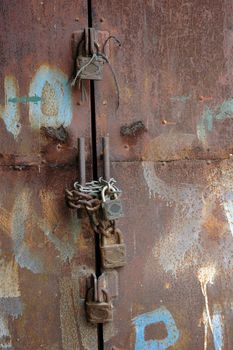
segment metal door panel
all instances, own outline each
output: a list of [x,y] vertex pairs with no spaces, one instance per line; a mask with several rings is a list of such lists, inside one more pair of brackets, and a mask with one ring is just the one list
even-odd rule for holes
[[[70,89],[70,79],[73,72],[73,64],[71,48],[71,35],[73,31],[80,29],[87,25],[87,6],[85,2],[69,0],[63,3],[56,1],[29,1],[24,0],[14,1],[1,1],[1,27],[0,42],[2,47],[0,61],[1,66],[0,87],[1,93],[0,97],[1,103],[0,113],[1,117],[1,137],[4,141],[1,148],[4,162],[23,156],[28,157],[28,161],[36,163],[39,159],[45,161],[68,162],[74,159],[76,152],[75,148],[77,136],[83,135],[90,136],[89,102],[82,103],[77,89]],[[56,129],[62,126],[67,129],[67,135],[60,134],[46,129],[51,128]]]
[[97,140],[105,134],[109,134],[111,146],[112,174],[123,188],[125,207],[125,218],[119,220],[119,225],[124,233],[127,247],[128,264],[119,271],[119,297],[116,303],[114,324],[104,327],[105,350],[174,349],[180,350],[207,349],[232,349],[232,285],[231,281],[232,263],[232,108],[232,64],[231,60],[232,46],[232,4],[228,1],[196,1],[174,1],[92,1],[94,26],[115,36],[123,42],[120,50],[112,41],[110,45],[110,61],[117,77],[120,91],[120,107],[116,111],[116,89],[111,75],[106,66],[104,81],[96,84],[96,106]]
[[[94,25],[99,29],[108,31],[122,42],[121,49],[111,40],[110,47],[110,61],[117,77],[120,90],[120,106],[117,111],[116,89],[110,72],[106,66],[104,81],[96,84],[96,97],[99,102],[96,107],[99,135],[110,132],[114,147],[112,155],[115,160],[139,159],[160,160],[222,158],[228,157],[232,149],[231,132],[232,101],[231,96],[232,84],[231,61],[231,37],[232,5],[230,1],[210,0],[203,1],[195,0],[186,2],[178,1],[129,1],[93,1]],[[129,126],[135,122],[140,122],[136,134],[134,127],[124,132],[124,126]]]
[[1,45],[0,62],[1,66],[0,75],[1,122],[0,133],[1,145],[0,170],[1,174],[0,193],[0,235],[1,247],[0,270],[1,277],[0,298],[0,349],[45,349],[54,350],[97,349],[98,345],[96,327],[87,324],[84,310],[85,288],[85,277],[95,270],[95,243],[87,220],[81,221],[66,205],[64,197],[64,189],[69,187],[76,178],[77,136],[86,136],[86,145],[88,164],[87,176],[91,175],[91,138],[89,101],[81,102],[77,89],[71,90],[69,79],[73,70],[70,42],[72,32],[87,25],[87,3],[80,1],[12,1],[1,1],[0,41]]

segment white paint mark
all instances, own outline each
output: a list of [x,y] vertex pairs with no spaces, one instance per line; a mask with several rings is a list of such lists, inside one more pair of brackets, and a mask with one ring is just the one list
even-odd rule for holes
[[36,255],[31,253],[29,249],[24,240],[25,232],[26,221],[28,220],[30,213],[29,209],[30,209],[29,201],[31,196],[29,190],[23,190],[16,198],[15,203],[13,208],[12,223],[12,231],[13,247],[15,255],[15,259],[21,268],[26,268],[31,271],[35,273],[40,273],[43,269],[41,260]]
[[233,236],[233,194],[232,192],[228,192],[226,195],[226,197],[223,204],[225,212],[228,222],[232,236]]
[[19,90],[18,83],[15,77],[11,76],[6,76],[4,81],[5,97],[5,106],[0,106],[0,115],[4,121],[5,124],[7,129],[14,136],[15,140],[19,134],[21,129],[21,125],[19,121],[20,119],[20,108],[19,103],[15,103],[9,102],[9,98],[16,97],[19,95]]
[[204,329],[204,350],[207,350],[208,334],[208,326],[209,328],[208,321],[206,312],[204,309],[203,313],[203,317]]
[[207,287],[208,284],[213,284],[216,274],[216,270],[215,266],[206,266],[208,267],[203,267],[199,269],[198,274],[198,278],[200,282],[202,293],[204,297],[205,301],[205,309],[203,313],[203,321],[205,329],[204,350],[208,349],[207,348],[207,339],[208,331],[206,327],[209,326],[212,334],[215,350],[221,350],[223,345],[223,325],[222,327],[223,322],[219,306],[215,305],[214,308],[213,317],[211,318],[208,300]]
[[[197,251],[201,249],[199,241],[199,236],[201,232],[202,222],[202,215],[203,205],[201,188],[192,184],[179,184],[175,186],[169,185],[159,178],[156,174],[153,162],[146,161],[142,162],[143,174],[149,190],[149,198],[157,196],[163,200],[165,200],[167,205],[171,207],[172,223],[168,233],[161,234],[161,239],[158,245],[157,241],[152,250],[154,258],[159,258],[160,263],[166,272],[170,271],[175,275],[178,268],[183,269],[188,266],[188,263],[184,264],[185,257],[188,252],[190,253],[194,246]],[[149,257],[148,266],[152,265],[151,257]],[[195,258],[189,261],[191,264],[195,263]]]
[[3,349],[12,349],[12,345],[11,336],[9,329],[8,320],[8,315],[4,314],[5,313],[1,314],[0,312],[0,348]]

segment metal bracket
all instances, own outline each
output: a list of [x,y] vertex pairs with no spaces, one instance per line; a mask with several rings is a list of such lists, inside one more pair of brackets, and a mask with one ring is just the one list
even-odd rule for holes
[[109,42],[106,43],[106,41],[109,37],[109,33],[108,31],[104,31],[94,30],[94,28],[86,28],[83,30],[76,31],[72,33],[71,42],[71,44],[72,56],[75,61],[77,54],[78,47],[85,35],[85,39],[86,45],[85,49],[87,53],[92,54],[94,50],[93,44],[91,46],[87,44],[89,42],[93,43],[93,40],[94,38],[98,46],[99,51],[102,52],[104,51],[107,58],[109,58],[110,54],[109,46]]

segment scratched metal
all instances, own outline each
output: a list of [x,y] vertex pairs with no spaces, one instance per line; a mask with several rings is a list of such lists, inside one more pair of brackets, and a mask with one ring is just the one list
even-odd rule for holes
[[[87,25],[87,9],[86,2],[69,0],[64,2],[52,0],[48,1],[2,0],[0,6],[0,50],[0,137],[1,141],[0,170],[0,254],[0,349],[41,349],[54,350],[97,349],[97,333],[96,328],[87,324],[84,311],[84,277],[95,269],[94,252],[94,239],[86,220],[80,221],[74,212],[67,208],[64,199],[64,188],[70,187],[76,176],[77,136],[86,136],[88,159],[90,159],[90,118],[89,101],[81,103],[77,90],[71,91],[69,80],[73,68],[70,43],[72,32]],[[90,176],[90,166],[86,175]]]
[[[112,141],[114,145],[114,159],[135,159],[144,158],[150,160],[221,158],[228,158],[232,150],[232,121],[233,111],[232,88],[233,83],[232,70],[232,2],[217,0],[168,1],[150,0],[145,2],[139,1],[113,1],[93,1],[94,26],[101,30],[107,30],[121,40],[123,46],[119,49],[112,40],[110,47],[110,61],[117,75],[120,91],[120,108],[116,111],[116,94],[114,81],[106,65],[104,82],[96,83],[97,109],[97,119],[99,123],[99,133],[111,132]],[[120,136],[120,128],[142,120],[146,130],[131,136]]]
[[114,324],[104,327],[105,350],[164,350],[168,349],[185,350],[229,350],[233,349],[232,327],[233,321],[232,274],[233,254],[232,247],[233,231],[232,148],[233,117],[232,34],[233,1],[210,0],[174,1],[163,0],[135,1],[92,1],[93,25],[100,30],[107,30],[123,42],[120,49],[111,41],[109,59],[116,73],[120,90],[120,109],[116,110],[117,103],[115,87],[110,71],[106,66],[103,81],[95,84],[96,96],[97,139],[108,133],[110,137],[112,166],[112,174],[118,181],[124,192],[125,218],[119,220],[119,225],[124,234],[127,247],[128,264],[119,271],[119,297],[115,304]]

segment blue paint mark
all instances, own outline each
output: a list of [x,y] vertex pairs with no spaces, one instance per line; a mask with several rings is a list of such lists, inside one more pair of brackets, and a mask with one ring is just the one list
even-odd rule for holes
[[207,133],[208,132],[212,132],[213,130],[213,124],[214,120],[223,120],[229,118],[233,118],[233,99],[228,99],[230,100],[225,100],[222,104],[217,107],[216,111],[211,110],[211,109],[207,106],[206,105],[202,116],[197,126],[197,135],[200,141],[201,140],[204,144]]
[[228,99],[230,100],[225,100],[219,108],[219,112],[216,116],[215,118],[218,120],[223,120],[227,118],[232,118],[233,116],[233,99]]
[[40,97],[35,94],[34,96],[28,96],[12,97],[8,99],[8,102],[15,103],[23,103],[32,102],[36,104],[40,101],[41,101],[41,97]]
[[[179,331],[176,326],[175,322],[171,314],[164,306],[154,311],[143,314],[135,318],[133,321],[136,331],[136,337],[135,350],[165,350],[176,343],[179,338]],[[144,336],[145,332],[145,328],[150,325],[159,323],[163,322],[167,330],[167,337],[161,340],[145,340]]]
[[223,338],[224,334],[223,323],[223,319],[220,306],[216,305],[214,305],[214,311],[212,319],[213,337],[214,344],[215,348],[215,350],[222,350],[223,346]]
[[[42,65],[37,72],[30,85],[29,96],[41,96],[41,103],[37,104],[29,101],[29,117],[31,124],[32,128],[38,129],[42,126],[49,127],[59,127],[61,124],[65,127],[71,123],[72,117],[72,106],[71,91],[70,84],[68,84],[68,78],[63,72],[58,69],[49,67],[45,65]],[[45,89],[46,83],[52,93],[45,93]],[[43,110],[43,105],[45,107]]]

